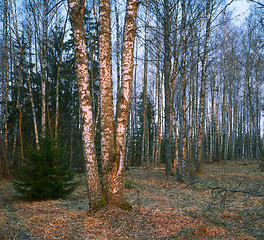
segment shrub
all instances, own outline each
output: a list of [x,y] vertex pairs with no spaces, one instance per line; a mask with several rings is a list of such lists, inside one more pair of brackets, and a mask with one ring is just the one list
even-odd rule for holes
[[47,137],[40,140],[40,149],[30,147],[25,154],[25,159],[23,159],[23,165],[16,171],[14,179],[13,184],[19,198],[26,200],[43,200],[63,198],[70,194],[77,187],[79,183],[73,181],[74,173],[71,169],[70,164],[65,157],[65,152],[63,152],[59,145],[48,137]]

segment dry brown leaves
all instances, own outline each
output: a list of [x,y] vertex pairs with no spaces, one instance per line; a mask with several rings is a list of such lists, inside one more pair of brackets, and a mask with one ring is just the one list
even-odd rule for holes
[[[216,208],[215,200],[209,190],[201,186],[196,187],[188,186],[176,182],[174,177],[165,176],[162,170],[133,169],[126,172],[126,180],[130,181],[131,188],[127,189],[125,193],[128,200],[133,205],[133,211],[125,211],[112,206],[107,206],[94,213],[88,213],[88,207],[85,184],[76,189],[69,199],[64,200],[31,202],[23,202],[12,199],[12,190],[9,182],[2,182],[0,190],[0,239],[129,239],[230,239],[261,239],[263,223],[263,199],[234,194],[227,197],[226,204],[219,217],[214,219],[214,208],[209,209],[210,204]],[[221,179],[224,166],[214,165],[206,165],[199,177],[212,180],[211,184],[219,183],[219,179]],[[240,177],[246,175],[245,164],[240,164],[241,171],[237,173],[234,165],[228,166],[225,172],[229,180],[236,181],[235,177]],[[264,175],[253,173],[251,179],[259,179],[263,181]],[[78,177],[84,181],[83,176]],[[255,166],[250,165],[253,170]]]

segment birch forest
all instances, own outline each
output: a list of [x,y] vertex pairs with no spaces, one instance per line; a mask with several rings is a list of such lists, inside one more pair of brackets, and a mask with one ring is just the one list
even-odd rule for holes
[[[176,169],[177,179],[183,181],[199,168],[201,162],[218,162],[245,158],[254,159],[263,167],[263,14],[263,4],[251,1],[244,15],[238,15],[236,10],[230,6],[237,1],[196,1],[186,0],[172,1],[168,0],[160,1],[145,0],[140,3],[138,15],[134,55],[134,73],[126,135],[125,167],[136,166],[155,167],[165,164],[166,174],[171,174]],[[1,0],[0,40],[1,46],[0,120],[1,160],[1,176],[10,174],[10,168],[17,168],[23,158],[24,148],[28,145],[38,146],[38,139],[47,135],[61,138],[67,147],[70,161],[75,168],[83,168],[83,155],[80,108],[73,42],[73,35],[67,3],[62,1],[17,1]],[[95,151],[100,160],[101,152],[101,106],[105,101],[101,101],[99,51],[99,6],[97,1],[85,1],[84,17],[88,70],[95,137]],[[117,102],[122,82],[121,65],[123,46],[125,4],[121,1],[111,1],[111,29],[112,37],[110,49],[111,58],[108,64],[113,75],[113,101]]]
[[264,0],[64,0],[0,0],[0,239],[197,239],[263,239],[264,129]]

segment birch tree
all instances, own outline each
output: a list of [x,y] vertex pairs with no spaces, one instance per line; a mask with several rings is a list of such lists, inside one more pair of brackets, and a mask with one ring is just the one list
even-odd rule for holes
[[103,184],[105,199],[112,198],[111,182],[111,178],[112,174],[111,171],[115,162],[114,141],[114,121],[113,98],[113,86],[112,82],[111,59],[111,28],[110,15],[111,11],[110,0],[99,0],[99,11],[100,17],[99,44],[100,71],[100,78],[101,100],[101,151],[103,174]]
[[182,71],[181,70],[182,84],[182,118],[183,124],[182,128],[183,138],[182,154],[181,167],[180,165],[181,172],[180,179],[177,180],[184,181],[185,177],[185,171],[187,156],[187,115],[186,117],[187,112],[186,101],[187,103],[186,94],[187,83],[186,74],[186,61],[187,47],[186,26],[186,2],[187,1],[183,0],[181,1],[182,11],[182,25],[181,29],[182,33],[182,42],[183,48],[182,55],[183,53],[182,59],[182,63],[181,67]]
[[88,75],[88,63],[87,56],[85,39],[84,22],[83,14],[84,8],[84,0],[82,5],[80,5],[78,0],[68,0],[68,4],[70,13],[70,17],[73,31],[75,54],[76,68],[78,85],[80,108],[81,112],[82,132],[82,138],[84,155],[86,178],[88,193],[89,203],[90,209],[96,209],[98,204],[102,199],[102,193],[99,178],[98,168],[96,156],[95,152],[93,119],[91,97]]
[[144,28],[145,33],[144,34],[144,61],[143,80],[143,122],[142,137],[142,141],[141,160],[141,165],[143,165],[143,167],[146,163],[147,161],[147,167],[149,167],[149,156],[145,153],[147,152],[146,147],[146,140],[147,130],[146,132],[147,124],[147,120],[148,122],[147,115],[147,110],[148,112],[147,105],[147,94],[148,74],[148,29],[147,22],[148,24],[149,15],[148,10],[146,7],[145,14],[146,24]]
[[172,169],[171,148],[171,98],[170,69],[171,65],[170,58],[170,35],[171,31],[170,12],[170,7],[169,2],[168,0],[164,0],[163,4],[164,10],[163,32],[164,42],[164,78],[165,100],[165,134],[164,138],[165,146],[165,155],[166,167],[165,171],[167,175],[173,174],[172,173]]
[[102,197],[99,179],[98,168],[95,154],[94,137],[93,121],[91,99],[88,75],[88,69],[86,47],[85,41],[83,13],[85,2],[83,0],[81,6],[77,0],[68,0],[68,4],[70,11],[70,16],[73,28],[74,34],[75,55],[77,76],[79,91],[79,99],[81,107],[82,127],[82,134],[84,151],[84,155],[86,166],[87,183],[90,203],[90,208],[95,209],[100,201],[104,198],[107,202],[123,207],[126,203],[123,195],[124,183],[124,168],[126,141],[126,130],[129,111],[130,97],[132,89],[133,73],[134,64],[133,63],[133,57],[136,26],[136,21],[138,4],[137,0],[128,0],[127,2],[125,22],[121,72],[122,74],[122,83],[118,97],[115,120],[114,119],[112,74],[111,69],[111,28],[110,15],[111,9],[109,0],[102,0],[99,2],[100,34],[99,44],[100,66],[101,111],[101,141],[102,151],[101,155],[102,159],[103,175],[103,195]]
[[3,119],[4,127],[4,144],[6,157],[7,159],[8,149],[8,99],[8,89],[9,85],[8,72],[9,65],[8,54],[8,13],[9,5],[7,1],[4,1],[3,22],[3,37],[2,50],[2,75],[3,87],[2,98],[4,109]]
[[[113,203],[122,207],[126,202],[123,195],[124,183],[124,166],[125,160],[126,138],[126,131],[129,112],[130,98],[132,90],[134,63],[133,63],[135,35],[136,31],[136,24],[138,1],[136,0],[127,0],[126,13],[125,19],[124,34],[122,58],[121,74],[122,78],[122,82],[118,98],[117,107],[114,125],[114,158],[107,161],[111,161],[107,169],[109,169],[109,177],[106,178],[107,182],[107,188],[105,187],[106,194],[108,202]],[[103,114],[107,117],[106,109],[102,108],[102,122],[103,120]],[[113,124],[109,121],[109,126],[105,126],[111,131]],[[110,90],[113,91],[110,84],[106,90],[110,95]],[[110,6],[105,5],[105,9],[100,10],[110,11]],[[102,88],[101,89],[101,103],[105,100],[103,97]],[[102,132],[102,144],[103,142],[103,130]],[[101,81],[105,81],[101,76]],[[109,114],[111,117],[111,112],[109,110]]]
[[198,160],[201,161],[202,155],[203,132],[204,131],[205,111],[205,104],[206,84],[206,73],[207,67],[208,55],[209,49],[208,49],[210,37],[211,29],[211,24],[213,5],[212,1],[208,0],[207,0],[206,5],[206,29],[204,46],[202,62],[202,70],[201,83],[200,104],[200,122],[199,126],[198,147]]
[[45,0],[43,0],[42,13],[41,11],[42,17],[42,40],[40,43],[41,54],[39,55],[40,59],[41,71],[41,90],[42,88],[41,95],[42,114],[41,121],[41,136],[45,138],[46,132],[46,92],[47,72],[47,58],[46,58],[48,30],[48,9],[49,1]]

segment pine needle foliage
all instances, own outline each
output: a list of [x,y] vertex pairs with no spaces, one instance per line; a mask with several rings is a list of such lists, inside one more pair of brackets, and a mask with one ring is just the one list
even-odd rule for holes
[[23,164],[16,173],[14,178],[13,185],[19,198],[22,199],[31,201],[36,200],[43,200],[64,198],[68,195],[72,193],[75,188],[79,185],[79,182],[74,182],[74,173],[71,168],[70,163],[66,160],[65,153],[56,142],[48,137],[47,137],[40,140],[40,149],[30,147],[25,154],[25,159],[23,159]]

